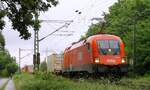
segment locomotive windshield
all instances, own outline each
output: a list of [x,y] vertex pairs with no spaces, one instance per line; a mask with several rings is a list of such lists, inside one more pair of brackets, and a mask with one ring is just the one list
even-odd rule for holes
[[115,40],[99,40],[97,41],[98,45],[99,51],[102,55],[112,54],[113,55],[118,55],[120,52],[119,41]]

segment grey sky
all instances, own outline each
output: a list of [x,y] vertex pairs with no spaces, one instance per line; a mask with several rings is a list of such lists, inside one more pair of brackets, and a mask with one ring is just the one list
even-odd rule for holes
[[[55,34],[62,34],[61,30],[62,31],[74,31],[73,36],[55,36],[53,35],[40,42],[40,49],[42,62],[46,54],[45,50],[47,49],[49,50],[48,54],[50,54],[52,52],[60,52],[62,51],[73,42],[79,40],[80,36],[85,34],[84,33],[88,30],[89,24],[90,26],[91,21],[90,19],[94,17],[102,17],[101,15],[103,11],[108,12],[108,7],[112,5],[114,5],[112,4],[118,1],[116,0],[59,0],[59,5],[50,9],[48,12],[44,13],[40,13],[40,19],[43,20],[71,20],[75,21],[67,28],[64,28],[62,29],[58,32]],[[3,32],[4,35],[6,40],[6,47],[9,51],[11,55],[16,57],[18,62],[19,48],[26,49],[33,49],[33,35],[32,33],[32,38],[29,40],[28,41],[22,40],[19,38],[18,37],[19,35],[17,31],[15,31],[11,30],[11,25],[7,19],[7,23],[8,22]],[[39,37],[41,38],[45,36],[61,26],[65,24],[49,23],[44,22],[40,25],[43,26],[40,28]],[[21,53],[22,57],[27,54],[30,53],[32,53],[27,57],[23,59],[22,60],[21,66],[23,66],[27,64],[32,64],[32,60],[33,51],[22,51]],[[82,12],[83,13],[79,15],[74,11],[78,10]],[[33,30],[32,29],[29,31],[33,33]]]

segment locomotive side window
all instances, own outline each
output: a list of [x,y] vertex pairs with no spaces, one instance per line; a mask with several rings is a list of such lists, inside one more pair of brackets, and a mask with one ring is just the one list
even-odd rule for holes
[[120,53],[120,49],[119,45],[120,47],[119,41],[115,40],[99,40],[97,41],[98,45],[99,52],[103,55],[111,54],[116,55],[118,55]]

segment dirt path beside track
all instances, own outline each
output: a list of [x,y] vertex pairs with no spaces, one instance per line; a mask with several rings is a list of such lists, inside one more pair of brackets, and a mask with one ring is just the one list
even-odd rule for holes
[[7,82],[8,78],[0,78],[0,88]]
[[5,88],[5,90],[16,90],[15,87],[15,86],[12,79],[10,79],[7,84]]

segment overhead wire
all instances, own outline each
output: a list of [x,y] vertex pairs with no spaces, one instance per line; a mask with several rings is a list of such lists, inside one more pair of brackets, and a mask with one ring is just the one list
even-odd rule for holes
[[[76,16],[72,15],[71,18],[73,20],[75,20]],[[63,39],[67,37],[67,35],[66,37],[65,35]],[[55,41],[54,44],[58,42],[56,41]],[[47,16],[46,15],[46,17],[47,17]],[[73,23],[74,23],[74,22],[73,21]],[[49,23],[48,22],[48,24],[49,24]],[[61,39],[62,39],[62,38],[61,37]]]
[[[76,18],[78,16],[80,18],[82,17],[83,18],[83,16],[79,15],[76,14],[76,17],[73,18]],[[81,21],[83,21],[83,19],[78,19],[78,23],[81,23]],[[88,5],[89,3],[86,3],[86,7],[89,7],[89,5]],[[87,12],[91,11],[91,10],[87,9],[88,10]],[[64,40],[64,38],[66,38],[65,36],[64,38],[60,38]],[[86,16],[84,16],[85,18],[84,19],[86,19]],[[91,0],[88,1],[91,2]],[[92,8],[90,7],[90,9]],[[88,14],[86,14],[87,16]],[[56,43],[58,43],[58,41]],[[81,10],[82,11],[82,9]],[[85,7],[84,7],[85,8]],[[80,16],[80,17],[79,16]],[[74,19],[73,19],[74,20]],[[75,23],[75,22],[74,22]]]
[[[40,41],[41,41],[53,34],[63,28],[66,27],[72,23],[65,23],[65,24],[54,31],[44,37],[39,40]],[[72,22],[74,21],[69,21]]]
[[[89,2],[91,2],[91,0],[89,0],[87,4],[86,3],[86,7],[82,7],[81,11],[81,13],[83,9],[83,12],[85,8],[86,13],[90,13],[85,15],[85,16],[78,15],[77,14],[75,18],[74,15],[71,17],[74,17],[73,21],[74,20],[76,20],[74,19],[78,16],[79,18],[83,17],[81,18],[83,19],[78,19],[78,23],[82,23],[80,22],[87,20],[87,15],[88,15],[92,12],[92,8],[93,9],[96,2],[96,0],[92,0],[92,4],[89,5]],[[62,39],[65,40],[63,39],[67,37],[68,36],[64,36],[64,38],[60,38]],[[54,44],[59,42],[60,41],[56,41]],[[48,22],[47,24],[49,24]],[[89,8],[88,9],[88,7],[89,7]],[[46,16],[47,18],[47,15]],[[74,22],[74,23],[75,23],[76,22]],[[53,36],[53,38],[54,38],[54,37]]]
[[[56,20],[54,21],[57,21],[52,24],[58,23],[61,22],[59,23],[65,22],[63,20],[59,21],[61,20]],[[47,19],[48,20],[49,20],[47,16],[48,15],[45,15]],[[50,23],[48,22],[46,23],[50,25]],[[54,20],[50,20],[53,22]],[[66,20],[65,18],[64,20]],[[52,26],[52,25],[51,24],[51,26]],[[55,26],[56,26],[56,25],[55,24]],[[61,31],[61,30],[60,29],[60,31]],[[57,36],[58,36],[58,35],[57,34]]]

